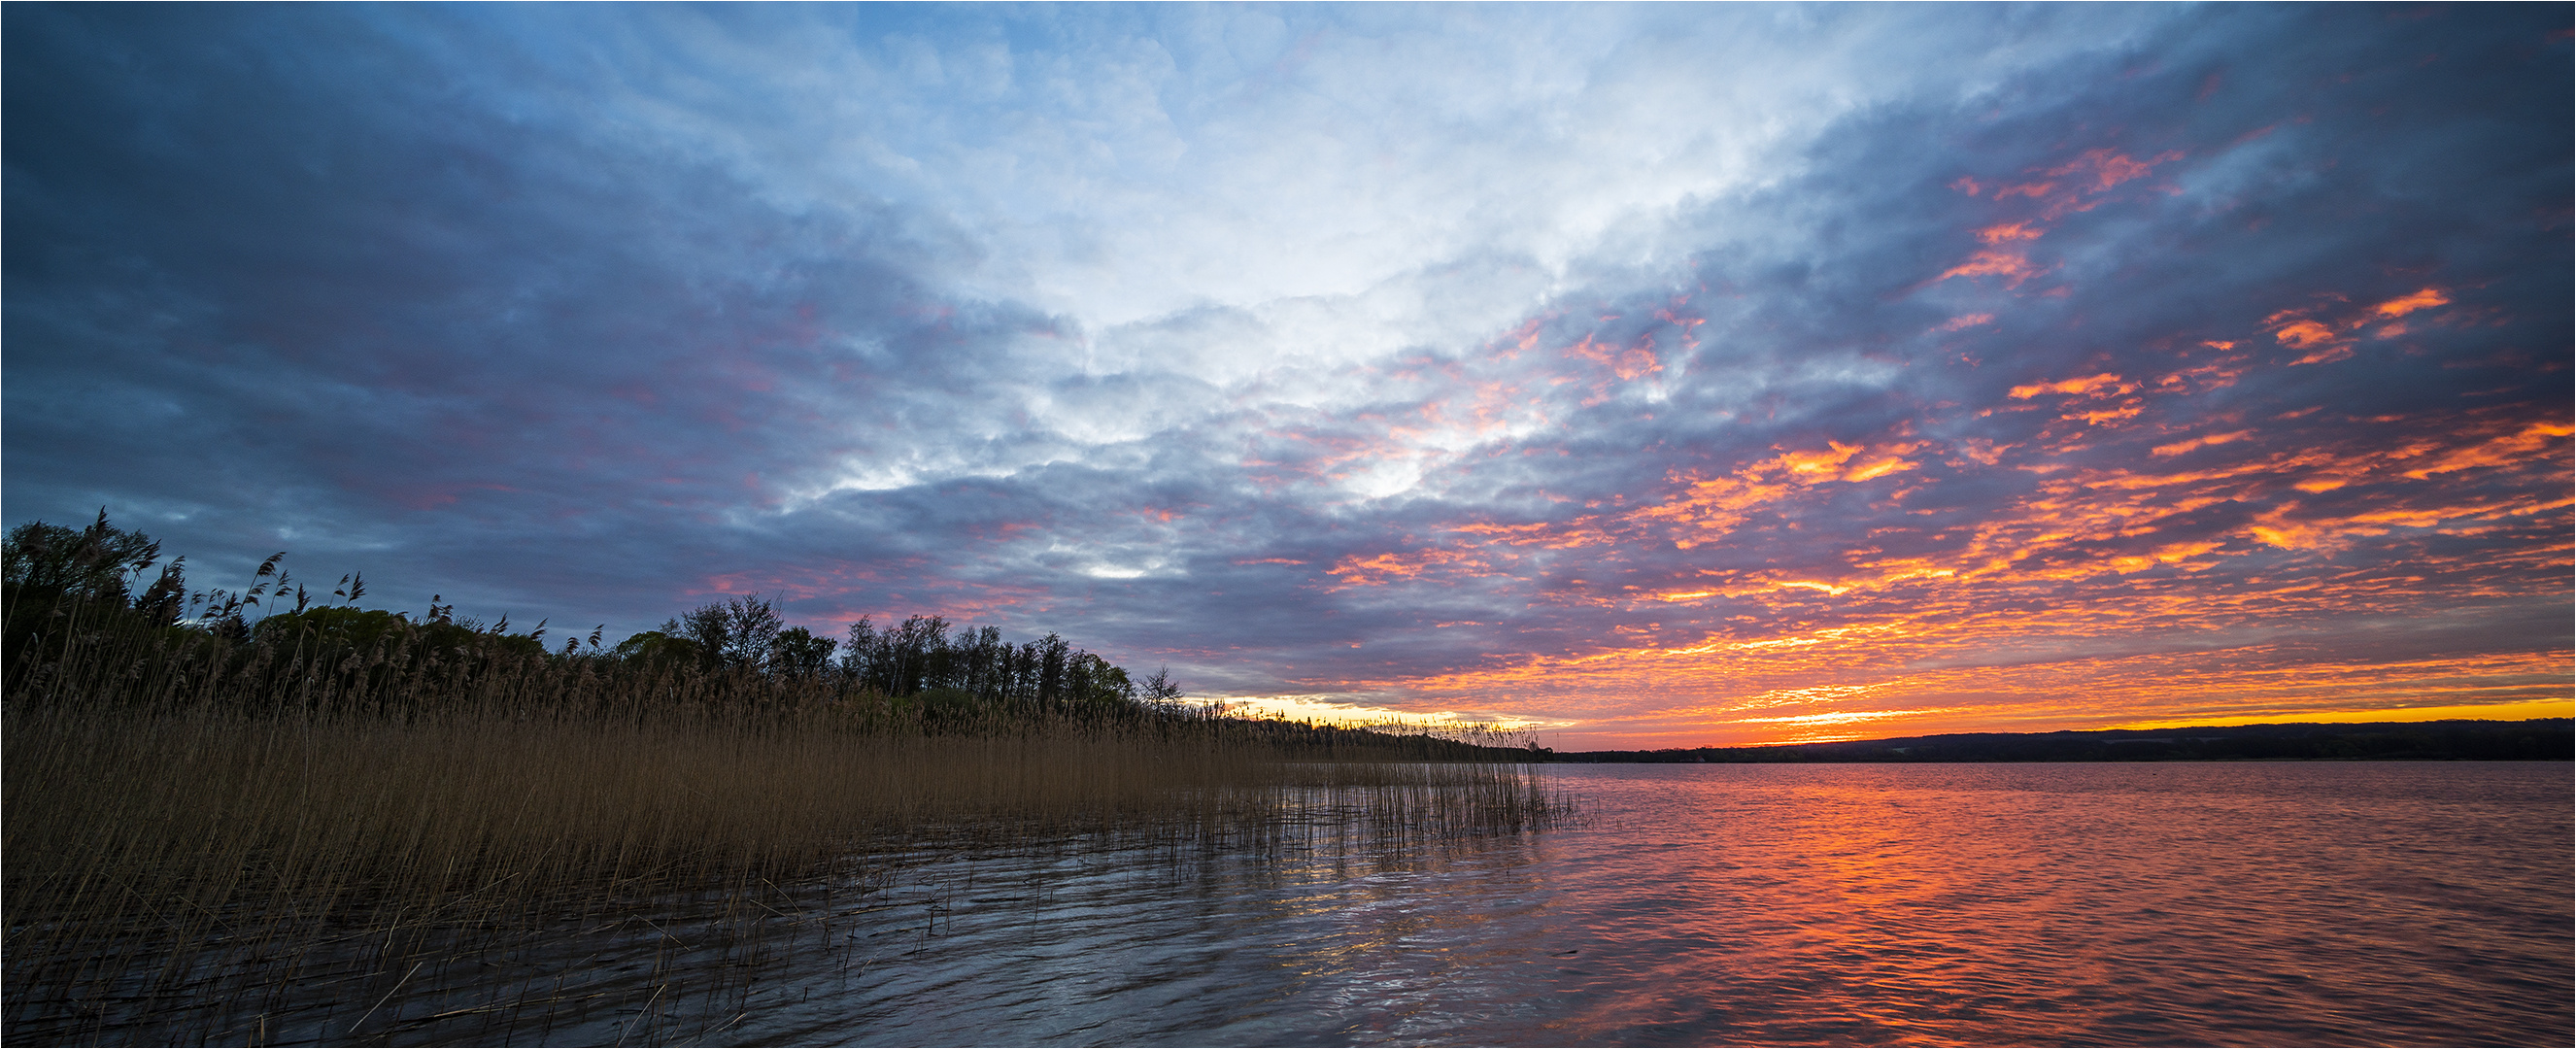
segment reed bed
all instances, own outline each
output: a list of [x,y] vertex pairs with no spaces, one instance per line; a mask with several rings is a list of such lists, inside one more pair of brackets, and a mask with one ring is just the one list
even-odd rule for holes
[[[739,995],[797,932],[854,912],[900,879],[901,857],[1068,843],[1250,854],[1321,847],[1361,851],[1545,828],[1567,811],[1539,777],[1514,764],[1422,762],[1419,741],[1339,734],[1330,760],[1265,726],[1137,706],[1050,710],[925,707],[817,677],[698,671],[537,654],[497,644],[423,650],[420,637],[394,636],[361,653],[301,637],[246,643],[83,617],[70,607],[37,640],[13,642],[0,739],[0,892],[6,892],[5,1033],[12,1043],[540,1041],[564,1019],[651,993],[644,1016],[666,997]],[[597,957],[640,950],[653,956],[642,982],[599,983]],[[714,1029],[649,1025],[618,1034],[642,1042],[721,1037]]]

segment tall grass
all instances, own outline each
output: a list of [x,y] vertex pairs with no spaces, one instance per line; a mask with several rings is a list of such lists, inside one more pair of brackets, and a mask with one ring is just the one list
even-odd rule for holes
[[1511,764],[1422,763],[1429,741],[1267,726],[1134,706],[1053,711],[911,704],[827,679],[539,655],[499,643],[436,647],[401,631],[360,651],[298,636],[244,641],[139,625],[110,611],[70,603],[41,609],[43,629],[14,631],[0,734],[0,892],[5,892],[6,1035],[11,1042],[374,1040],[420,1032],[418,998],[514,1031],[543,1027],[579,1001],[581,959],[547,945],[711,920],[739,950],[658,983],[744,979],[739,963],[763,953],[762,926],[824,920],[892,875],[892,856],[1045,840],[1144,843],[1209,850],[1276,848],[1293,838],[1366,848],[1545,827],[1565,811],[1535,776]]

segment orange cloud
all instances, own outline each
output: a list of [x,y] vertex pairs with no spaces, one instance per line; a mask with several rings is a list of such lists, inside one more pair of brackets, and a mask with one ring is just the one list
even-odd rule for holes
[[1829,441],[1828,449],[1808,452],[1786,451],[1774,461],[1796,479],[1807,485],[1829,480],[1856,483],[1915,468],[1917,464],[1902,457],[1920,448],[1919,444],[1903,443],[1884,445],[1872,453],[1864,445],[1847,445]]
[[1995,244],[2035,240],[2045,232],[2030,220],[1994,225],[1977,230],[1976,235],[1982,243]]
[[[2044,170],[2048,180],[2008,184],[1995,189],[1992,199],[1999,202],[2018,196],[2041,204],[2039,216],[1995,222],[1972,230],[1978,241],[1988,246],[1925,283],[1936,283],[1958,277],[1996,276],[2005,278],[2005,287],[2012,290],[2049,269],[2033,265],[2026,252],[2006,247],[2038,240],[2048,232],[2049,225],[2069,213],[2089,211],[2103,201],[2086,199],[2148,174],[2155,166],[2183,157],[2180,151],[2168,151],[2142,161],[2106,147],[2085,150],[2066,163]],[[1976,180],[1964,177],[1952,183],[1952,187],[1976,197],[1983,187]]]
[[2412,294],[2377,304],[2371,311],[2373,315],[2382,318],[2398,318],[2415,311],[2449,304],[2452,300],[2441,291],[2432,287],[2427,287]]
[[2550,421],[2527,424],[2516,432],[2491,438],[2473,446],[2448,451],[2431,464],[2407,471],[2405,476],[2419,480],[2441,474],[2470,469],[2516,465],[2541,457],[2546,452],[2550,460],[2565,460],[2566,452],[2562,440],[2576,433],[2576,429],[2565,423]]
[[2051,176],[2091,175],[2094,181],[2087,192],[2101,192],[2146,175],[2157,165],[2181,158],[2184,154],[2179,151],[2169,151],[2143,161],[2136,160],[2124,154],[2105,148],[2087,149],[2069,163],[2046,172]]
[[2294,365],[2329,363],[2347,358],[2352,354],[2352,343],[2332,327],[2302,315],[2304,311],[2286,310],[2274,314],[2266,319],[2266,324],[2272,328],[2276,341],[2283,345],[2310,352],[2290,363]]
[[2132,385],[2125,383],[2119,375],[2105,372],[2090,376],[2013,387],[2009,392],[2010,397],[2017,400],[2033,398],[2048,393],[2076,395],[2081,394],[2099,394],[2106,390],[2113,394],[2125,394],[2136,388]]
[[1793,474],[1838,476],[1842,465],[1862,450],[1861,446],[1830,442],[1826,450],[1806,452],[1784,452],[1777,461]]
[[[1431,698],[1509,693],[1582,731],[1692,745],[1916,732],[2100,727],[2186,713],[2199,720],[2403,716],[2405,711],[2563,709],[2571,702],[2565,655],[2529,652],[2417,659],[2376,646],[2340,655],[2265,640],[2315,623],[2418,621],[2431,609],[2486,606],[2569,592],[2570,455],[2576,420],[2463,407],[2343,421],[2327,406],[2255,405],[2203,396],[2289,363],[2257,352],[2264,344],[2181,332],[2157,344],[2170,359],[2012,385],[1991,405],[1951,406],[1956,422],[2027,406],[2010,429],[1961,436],[1950,422],[1834,437],[1666,474],[1649,490],[1595,494],[1576,511],[1542,520],[1469,522],[1335,561],[1327,586],[1392,588],[1392,599],[1473,581],[1480,591],[1524,585],[1531,607],[1596,609],[1618,617],[1557,655],[1508,657],[1365,685]],[[2450,303],[2439,288],[2365,306],[2328,295],[2266,317],[2257,332],[2307,355],[2350,347],[2349,319],[2404,317]],[[1580,341],[1565,354],[1611,374],[1625,347],[1607,338]],[[1980,493],[1971,510],[1938,493],[1961,480]],[[1365,441],[1332,457],[1371,455]],[[2098,172],[2060,185],[2098,185]]]
[[2161,457],[2182,454],[2201,447],[2220,445],[2243,439],[2251,434],[2252,430],[2239,430],[2230,433],[2207,435],[2169,444],[2154,447],[2151,451],[2153,455]]
[[[2378,303],[2366,309],[2346,315],[2338,324],[2330,324],[2311,316],[2314,308],[2296,308],[2279,311],[2266,318],[2264,323],[2281,345],[2309,352],[2289,363],[2296,365],[2331,363],[2352,357],[2353,342],[2343,331],[2358,329],[2378,321],[2392,321],[2418,311],[2450,304],[2451,300],[2442,290],[2429,286],[2414,293]],[[2380,338],[2395,338],[2408,333],[2405,323],[2390,323],[2373,333]],[[2343,295],[2329,296],[2336,302],[2345,301]]]
[[2336,331],[2312,320],[2300,320],[2282,327],[2274,333],[2278,341],[2293,348],[2306,349],[2336,341],[2340,337]]
[[[2082,717],[2128,720],[2177,708],[2224,720],[2312,710],[2363,720],[2402,718],[2411,709],[2517,709],[2570,702],[2562,661],[2554,685],[2528,676],[2552,665],[2545,655],[2505,653],[2475,668],[2392,669],[2239,646],[2220,656],[2075,657],[2034,662],[2008,653],[2037,639],[2081,648],[2087,639],[2189,637],[2313,608],[2358,617],[2413,615],[2435,584],[2474,593],[2485,576],[2515,568],[2491,556],[2446,564],[2394,560],[2375,572],[2220,572],[2233,559],[2268,557],[2324,566],[2359,542],[2389,541],[2402,533],[2473,534],[2552,527],[2576,500],[2547,485],[2537,494],[2469,499],[2446,498],[2444,478],[2472,468],[2528,469],[2563,479],[2573,425],[2551,421],[2432,426],[2426,439],[2381,447],[2264,449],[2250,428],[2157,445],[2156,450],[2245,449],[2209,468],[2156,474],[2102,468],[2051,479],[2004,511],[1950,529],[1960,538],[1940,553],[1887,556],[1854,547],[1836,573],[1715,572],[1704,584],[1641,589],[1625,599],[1643,607],[1833,610],[1861,621],[1781,633],[1716,633],[1695,644],[1637,647],[1615,644],[1597,651],[1414,679],[1406,687],[1612,697],[1669,694],[1677,682],[1711,682],[1709,698],[1645,715],[1608,713],[1590,729],[1631,739],[1672,732],[1674,743],[1797,741],[1852,714],[1927,711],[1866,721],[1869,735],[2081,726],[2051,687],[2086,694]],[[1672,500],[1621,514],[1587,516],[1585,529],[1621,546],[1679,534],[1714,518],[1739,526],[1800,505],[1886,456],[1867,442],[1830,442],[1822,449],[1790,449],[1721,477],[1687,481]],[[2112,372],[2042,384],[2028,392],[2112,393],[2130,385]],[[2194,530],[2203,510],[2251,504],[2254,515],[2228,530]],[[2570,566],[2564,542],[2522,554],[2527,571],[2562,572]],[[2328,507],[2296,497],[2310,489],[2368,486],[2365,500]],[[1868,710],[1850,710],[1851,674],[1868,674]],[[1887,673],[1889,669],[1959,663],[1958,669]],[[2316,686],[2309,671],[2346,689]]]
[[[2168,724],[2240,723],[2262,720],[2409,720],[2445,716],[2567,716],[2571,703],[2565,650],[2353,659],[2262,642],[2189,646],[2115,655],[2017,655],[2007,650],[1974,657],[1988,639],[2090,636],[2147,620],[2188,635],[2210,606],[2236,603],[2223,594],[2148,596],[2131,608],[2053,606],[1982,611],[1965,602],[1952,612],[1782,634],[1544,658],[1416,681],[1434,694],[1469,696],[1501,691],[1586,697],[1601,710],[1591,730],[1625,738],[1670,735],[1669,745],[1741,744],[1813,740],[1806,727],[1867,721],[1871,737],[1934,732],[2104,728],[2150,721]],[[1694,699],[1654,703],[1678,682],[1718,682]],[[2086,697],[2076,709],[2063,702],[2069,694]]]
[[1334,589],[1362,586],[1382,586],[1399,581],[1423,578],[1431,570],[1455,566],[1478,570],[1491,570],[1491,564],[1473,552],[1455,549],[1435,548],[1418,551],[1381,553],[1370,557],[1348,556],[1326,571],[1328,575],[1340,577],[1341,586]]
[[1567,348],[1566,355],[1570,358],[1593,361],[1607,368],[1620,380],[1632,381],[1661,371],[1662,365],[1653,350],[1654,342],[1652,334],[1641,336],[1635,343],[1624,347],[1600,343],[1589,334],[1576,344]]
[[1935,281],[1946,280],[1956,277],[2003,276],[2007,287],[2017,287],[2039,272],[2022,253],[2002,250],[1987,250],[1977,252],[1968,260],[1942,273]]

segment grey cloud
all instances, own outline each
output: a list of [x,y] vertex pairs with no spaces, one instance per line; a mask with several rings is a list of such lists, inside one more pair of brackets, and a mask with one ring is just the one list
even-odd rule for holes
[[[2362,303],[2441,281],[2471,286],[2502,324],[2446,334],[2439,359],[2372,348],[2342,367],[2258,371],[2192,405],[2212,421],[2330,405],[2262,439],[2323,446],[2358,440],[2351,418],[2428,409],[2492,387],[2506,406],[2565,399],[2529,362],[2564,360],[2567,114],[2564,43],[2536,45],[2550,19],[2486,11],[2392,29],[2376,10],[2255,8],[2170,17],[2058,9],[1730,11],[1794,38],[1836,41],[1835,70],[1965,50],[1974,69],[1913,95],[1879,84],[1824,126],[1774,140],[1762,181],[1706,192],[1639,188],[1587,247],[1522,243],[1530,198],[1607,160],[1505,171],[1493,157],[1563,148],[1597,119],[1609,151],[1661,149],[1620,129],[1706,116],[1653,111],[1647,77],[1589,96],[1580,77],[1518,54],[1531,82],[1472,98],[1433,61],[1365,83],[1294,65],[1315,34],[1464,47],[1399,12],[1107,11],[1091,21],[1051,9],[966,22],[870,9],[210,9],[169,16],[13,4],[7,14],[8,516],[80,518],[101,502],[212,568],[288,545],[319,571],[363,566],[388,594],[443,592],[496,612],[642,627],[723,587],[785,592],[799,617],[951,610],[1023,633],[1056,629],[1132,663],[1170,661],[1241,692],[1479,666],[1516,654],[1577,652],[1627,625],[1686,640],[1753,611],[1731,604],[1637,612],[1582,599],[1717,572],[1815,566],[1867,543],[1901,554],[1942,550],[1932,532],[2036,492],[2039,474],[1924,463],[1917,530],[1857,492],[1746,526],[1724,545],[1523,552],[1511,571],[1420,586],[1347,587],[1329,571],[1347,559],[1439,548],[1458,524],[1552,524],[1826,441],[2031,442],[2048,413],[1975,416],[2020,384],[2167,364],[2175,339],[2234,338],[2274,354],[2262,318],[2328,290]],[[1344,126],[1390,96],[1457,119],[1422,147],[1467,157],[1388,194],[1451,192],[1414,242],[1340,256],[1380,268],[1355,275],[1261,271],[1199,301],[1097,325],[1050,304],[1049,280],[1077,289],[1145,238],[1202,236],[1179,225],[1113,228],[1203,181],[1247,199],[1330,180],[1281,163],[1303,138]],[[1980,247],[1971,231],[2001,213],[1950,183],[2025,179],[2088,148],[2184,153],[2031,245],[2064,299],[2004,298],[1990,282],[1924,283]],[[1529,429],[1423,458],[1432,472],[1404,495],[1363,500],[1315,474],[1478,381],[1522,378]],[[1659,46],[1614,23],[1548,41],[1520,25],[1550,10],[1468,11],[1520,46],[1671,69],[1710,29],[1696,9],[1626,11],[1683,41]],[[1552,384],[1561,348],[1587,337],[1624,348],[1652,334],[1662,370],[1649,382]],[[1272,249],[1208,234],[1169,256],[1202,264]],[[1073,166],[951,186],[950,172],[1053,158]],[[2215,506],[2172,526],[2195,537],[2240,526],[2246,508]],[[2103,465],[2151,455],[2127,439],[2084,453]],[[1662,308],[1705,319],[1687,351]],[[1049,211],[1087,192],[1109,199],[1096,214]],[[1537,357],[1501,358],[1532,318]],[[1350,72],[1387,53],[1329,51]]]

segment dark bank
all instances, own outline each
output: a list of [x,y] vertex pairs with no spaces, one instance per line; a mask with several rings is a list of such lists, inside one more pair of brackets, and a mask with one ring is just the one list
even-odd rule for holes
[[2277,724],[2133,730],[2067,731],[2028,734],[1976,733],[1770,746],[1554,753],[1550,760],[1573,763],[1763,763],[2120,762],[2254,760],[2563,761],[2576,759],[2576,720],[2557,718],[2516,722],[2467,720],[2337,724]]

